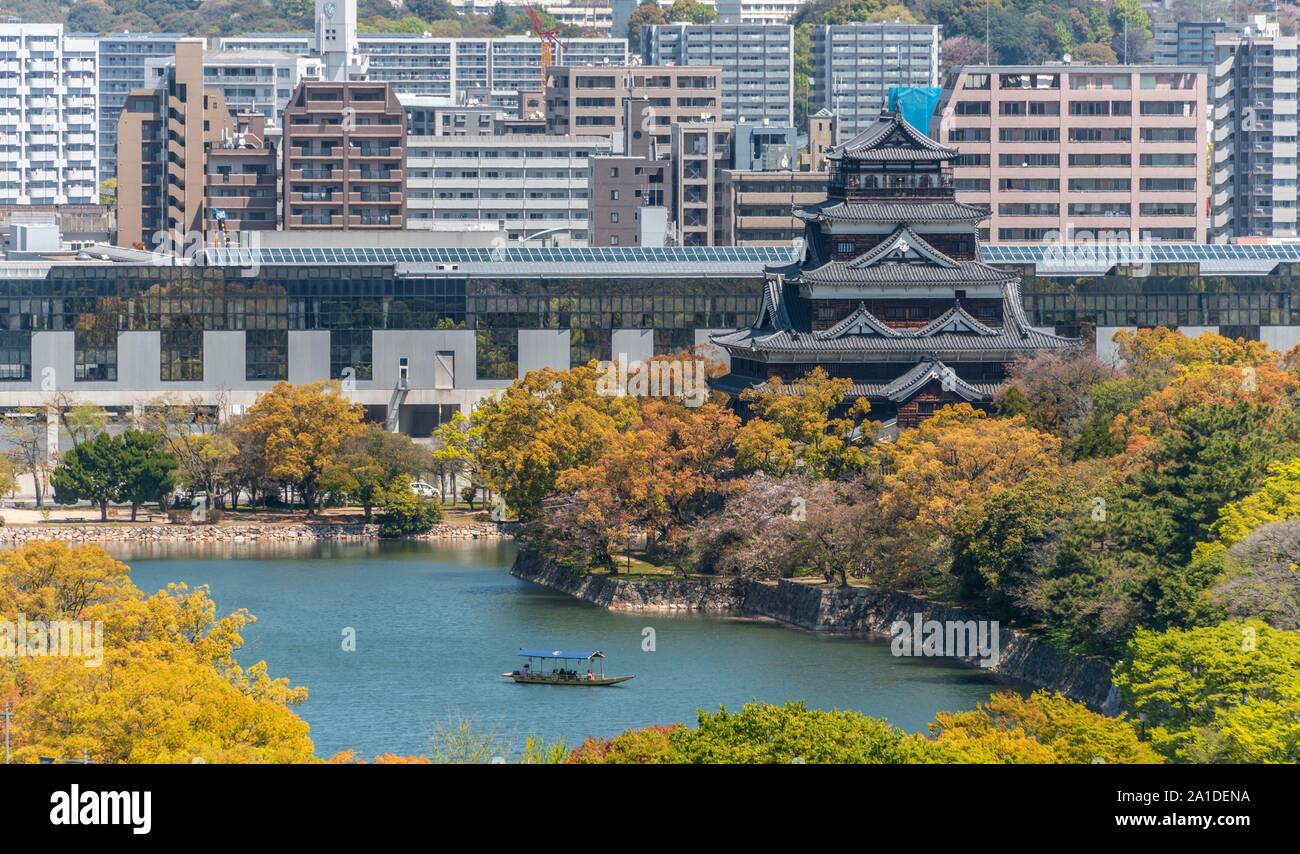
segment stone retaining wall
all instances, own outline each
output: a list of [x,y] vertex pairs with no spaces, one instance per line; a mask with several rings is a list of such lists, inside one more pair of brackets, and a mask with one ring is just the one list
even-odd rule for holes
[[[810,631],[835,633],[875,639],[889,639],[891,625],[897,621],[911,622],[917,613],[922,620],[967,621],[977,617],[952,607],[905,594],[881,592],[865,588],[836,588],[779,580],[774,582],[724,578],[700,581],[679,579],[636,579],[574,573],[537,556],[520,552],[510,574],[613,610],[645,612],[692,612],[768,618]],[[999,629],[999,662],[988,670],[1006,678],[1055,691],[1105,713],[1114,715],[1119,709],[1119,693],[1112,684],[1107,663],[1096,659],[1063,655],[1044,642],[1008,627]],[[973,657],[959,660],[973,667],[979,664]]]
[[[30,542],[53,540],[77,543],[88,542],[185,542],[202,543],[225,542],[269,542],[366,541],[379,539],[379,526],[375,524],[319,522],[313,523],[203,525],[75,524],[46,524],[26,526],[0,527],[0,548],[18,546]],[[464,524],[438,523],[431,531],[408,538],[421,540],[510,538],[514,532],[512,523],[478,523]]]

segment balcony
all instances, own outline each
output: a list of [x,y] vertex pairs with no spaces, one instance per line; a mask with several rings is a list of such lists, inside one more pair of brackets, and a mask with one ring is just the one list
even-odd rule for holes
[[327,168],[303,168],[301,169],[291,169],[288,177],[292,180],[333,180],[335,170]]
[[320,228],[335,227],[336,216],[328,214],[304,214],[302,215],[290,215],[289,220],[289,227],[293,228],[297,227]]
[[383,170],[357,169],[350,169],[348,175],[350,181],[381,181],[402,182],[405,177],[404,170],[400,168]]
[[348,217],[348,228],[379,228],[400,229],[404,228],[404,219],[400,214],[394,213],[392,214],[355,214]]
[[291,192],[289,195],[289,200],[291,204],[300,202],[309,203],[314,203],[329,202],[334,200],[334,192],[330,190],[313,190],[315,191],[297,192]]

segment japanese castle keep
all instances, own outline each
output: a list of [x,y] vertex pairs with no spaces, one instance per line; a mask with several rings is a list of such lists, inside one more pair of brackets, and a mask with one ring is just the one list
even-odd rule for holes
[[1022,308],[1018,276],[979,261],[976,227],[989,211],[956,201],[950,164],[959,152],[919,133],[896,113],[882,115],[872,126],[829,152],[828,200],[793,211],[806,223],[803,258],[793,265],[768,267],[763,305],[752,327],[710,339],[730,353],[732,373],[714,384],[727,392],[763,385],[773,375],[792,382],[819,365],[833,376],[853,379],[851,398],[868,397],[876,420],[897,419],[899,428],[914,426],[943,405],[964,401],[987,407],[1011,363],[1040,351],[1073,348],[1079,341],[1031,328]]

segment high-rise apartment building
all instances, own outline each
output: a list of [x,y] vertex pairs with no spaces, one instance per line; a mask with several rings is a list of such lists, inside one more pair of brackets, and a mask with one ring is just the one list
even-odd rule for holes
[[93,38],[65,34],[62,24],[0,24],[0,205],[98,204],[98,49]]
[[389,230],[405,228],[405,145],[407,134],[406,112],[388,83],[365,80],[369,59],[357,51],[355,2],[347,0],[340,9],[334,0],[317,0],[316,37],[322,77],[299,82],[285,110],[282,130],[283,176],[282,230],[318,229],[341,230]]
[[1213,218],[1211,239],[1218,243],[1246,237],[1297,238],[1297,37],[1281,35],[1277,26],[1260,18],[1253,22],[1246,34],[1221,33],[1216,36],[1217,62],[1213,98]]
[[641,55],[646,65],[712,66],[721,69],[721,119],[734,123],[767,121],[776,125],[794,125],[793,86],[793,27],[782,24],[678,24],[643,26]]
[[122,246],[179,252],[203,245],[207,150],[229,137],[235,128],[220,92],[203,88],[203,39],[182,39],[176,43],[175,61],[161,87],[131,91],[119,116],[117,138],[117,243]]
[[668,151],[671,143],[671,127],[675,122],[710,121],[720,117],[721,91],[721,69],[714,67],[679,66],[580,67],[555,66],[549,70],[545,106],[548,133],[553,135],[600,134],[613,137],[622,135],[625,121],[624,108],[628,99],[644,101],[640,114],[625,119],[640,125],[637,129],[648,135],[661,154]]
[[955,69],[930,131],[934,140],[961,149],[951,166],[958,201],[991,209],[984,236],[990,243],[1094,240],[1205,242],[1207,221],[1205,71],[1201,66],[1042,66],[968,66]]
[[[268,126],[278,127],[285,107],[298,83],[303,79],[321,77],[320,58],[270,50],[205,51],[204,62],[205,85],[221,92],[233,116],[260,114],[266,118]],[[146,62],[146,87],[158,85],[165,78],[174,59],[170,57],[149,58]]]
[[800,8],[806,4],[807,0],[717,0],[713,3],[721,21],[730,24],[781,24],[790,21]]
[[208,51],[205,57],[205,85],[221,91],[233,115],[259,114],[266,118],[269,125],[279,125],[284,110],[295,88],[302,79],[321,76],[320,59],[275,51],[221,51]]
[[683,246],[705,246],[725,243],[720,234],[721,213],[718,209],[720,205],[722,172],[731,167],[732,129],[730,124],[719,121],[676,122],[671,126],[672,218],[677,225],[679,244]]
[[[1218,63],[1216,41],[1218,34],[1244,34],[1249,25],[1219,21],[1165,21],[1153,23],[1152,63],[1162,65],[1201,65],[1205,67],[1210,81],[1214,80]],[[1213,101],[1213,86],[1207,86],[1207,93]]]
[[848,140],[876,121],[887,104],[889,88],[898,87],[940,87],[940,26],[894,23],[850,23],[817,26],[812,29],[813,64],[812,75],[812,93],[815,104],[834,113],[837,119],[837,142]]
[[101,36],[98,40],[99,75],[99,160],[102,180],[116,176],[117,128],[120,113],[131,91],[153,85],[154,81],[147,76],[147,66],[151,60],[174,58],[177,41],[185,37],[183,33],[140,33],[122,32]]
[[[472,98],[486,100],[492,92],[512,90],[533,91],[541,90],[541,43],[533,36],[511,36],[495,38],[446,38],[404,33],[372,34],[357,35],[357,51],[368,59],[368,80],[388,82],[398,94],[442,97],[457,100]],[[566,38],[553,61],[557,64],[580,65],[627,65],[628,58],[627,38]],[[309,33],[251,34],[220,39],[219,47],[224,50],[271,50],[306,55],[315,50],[315,37]]]
[[410,229],[503,228],[510,241],[522,240],[542,232],[563,233],[576,245],[587,245],[591,164],[594,158],[610,154],[612,141],[605,136],[574,137],[495,135],[412,137],[407,141],[407,224]]
[[406,112],[386,83],[353,81],[309,80],[300,83],[285,111],[282,132],[284,191],[282,226],[285,230],[308,229],[402,229],[405,222],[405,168]]
[[278,150],[268,139],[266,117],[259,113],[236,116],[233,129],[207,150],[205,170],[205,234],[218,245],[228,245],[237,242],[240,232],[276,229],[279,217],[278,194]]
[[667,173],[671,165],[667,160],[655,160],[642,156],[619,155],[593,158],[591,168],[590,238],[591,246],[641,246],[642,212],[648,207],[663,211],[666,218]]

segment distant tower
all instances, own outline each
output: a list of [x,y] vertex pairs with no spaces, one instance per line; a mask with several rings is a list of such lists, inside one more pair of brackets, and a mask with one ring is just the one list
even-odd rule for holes
[[808,136],[811,171],[817,172],[826,171],[826,155],[829,149],[834,145],[835,137],[835,115],[829,110],[823,109],[809,117],[809,131]]
[[368,58],[358,53],[356,0],[316,0],[316,34],[317,50],[321,58],[321,79],[332,82],[342,82],[365,79],[368,69]]

